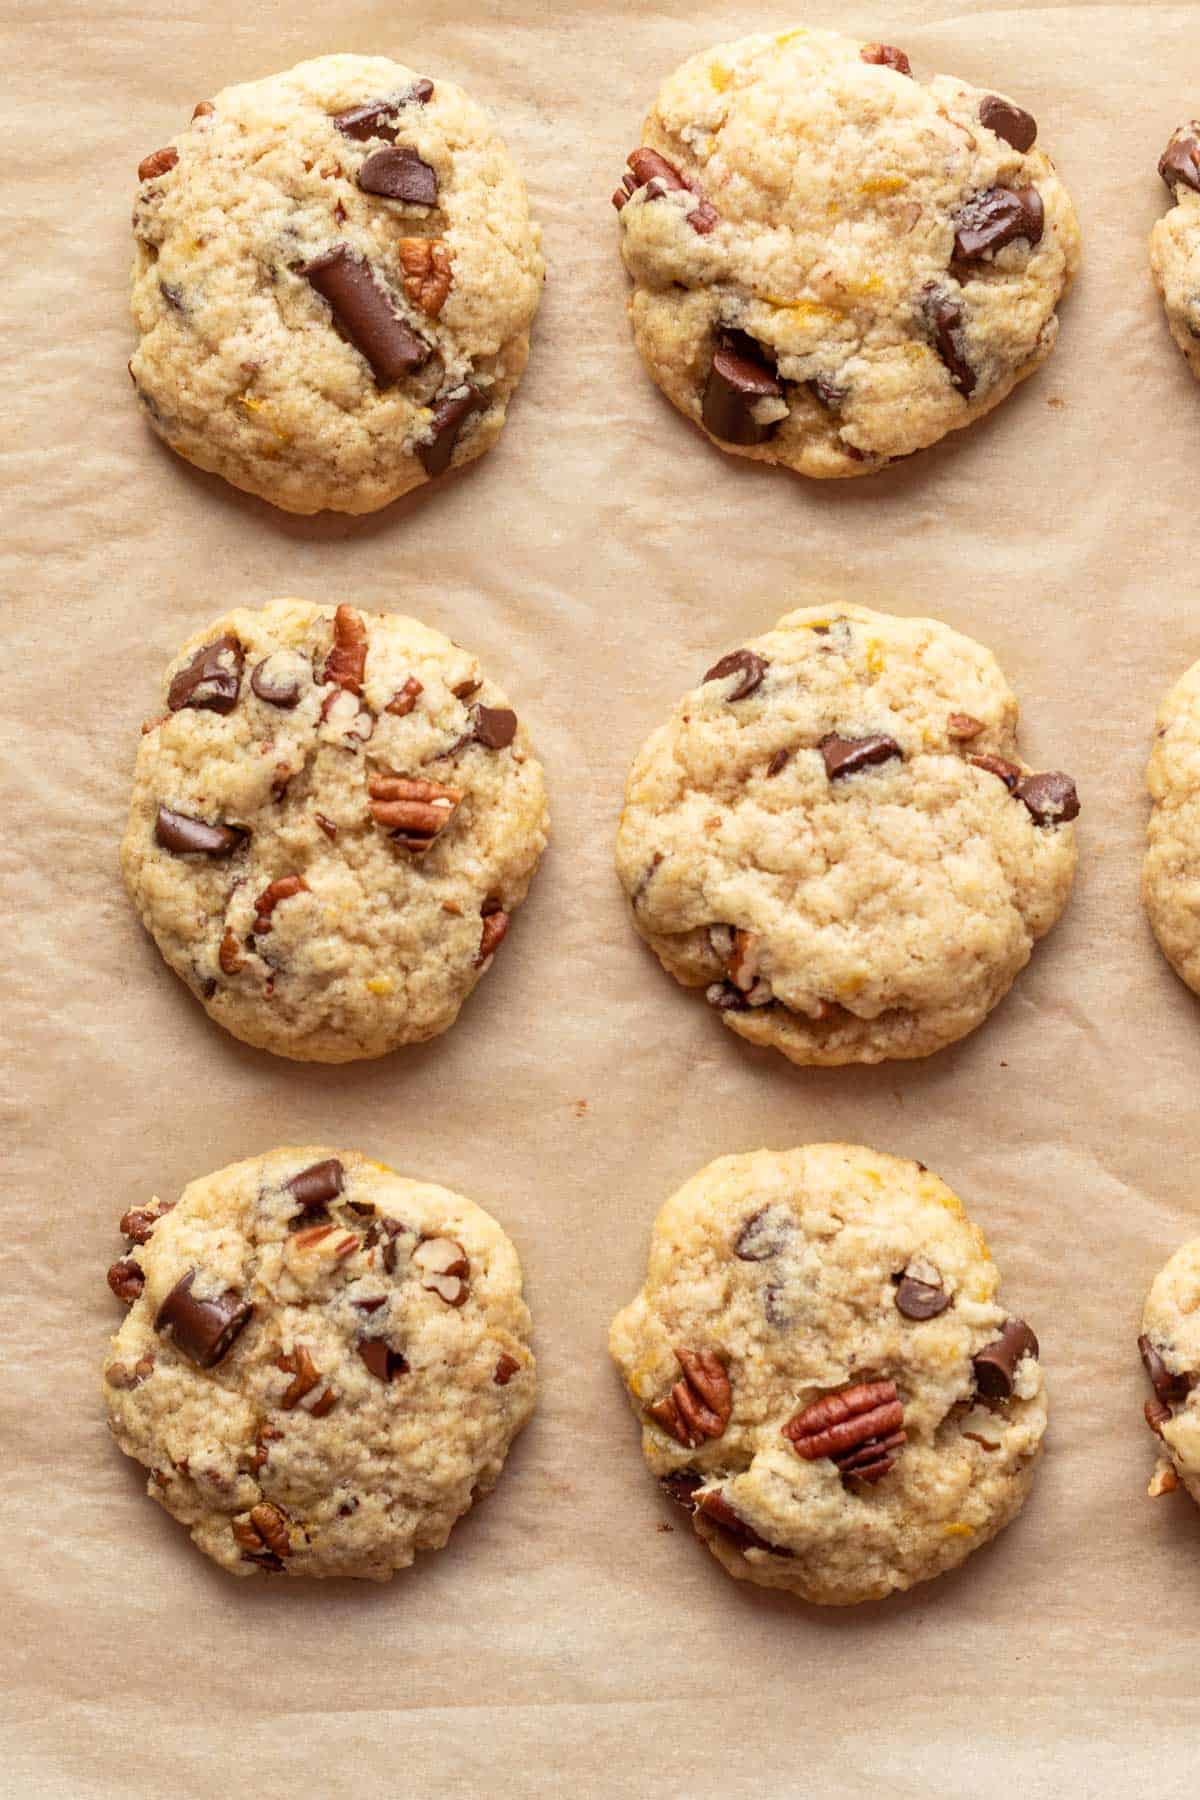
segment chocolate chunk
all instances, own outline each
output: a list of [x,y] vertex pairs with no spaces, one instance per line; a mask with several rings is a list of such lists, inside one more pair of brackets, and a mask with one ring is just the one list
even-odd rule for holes
[[727,654],[708,670],[703,678],[703,683],[736,677],[733,687],[726,697],[728,703],[746,698],[760,686],[770,663],[755,652],[743,648]]
[[795,1232],[794,1220],[788,1208],[778,1203],[771,1203],[757,1210],[743,1222],[733,1242],[733,1254],[742,1261],[759,1262],[775,1258],[786,1249]]
[[727,343],[719,346],[714,353],[702,400],[702,423],[713,436],[725,442],[746,446],[760,444],[772,436],[780,421],[761,422],[752,410],[758,401],[782,399],[782,383],[761,348],[743,334],[739,334],[737,348]]
[[244,652],[238,639],[231,634],[225,634],[196,652],[185,666],[173,677],[168,690],[167,704],[172,713],[186,707],[228,714],[237,705],[244,662]]
[[1032,814],[1035,825],[1045,827],[1071,821],[1080,813],[1080,805],[1074,780],[1062,772],[1052,771],[1025,777],[1017,783],[1014,792]]
[[720,1012],[750,1010],[750,1002],[748,996],[730,982],[713,982],[705,990],[705,997],[708,1004]]
[[417,205],[434,206],[438,197],[437,173],[413,149],[406,147],[393,147],[376,151],[364,162],[357,176],[357,184],[363,192]]
[[486,410],[488,405],[486,395],[469,383],[465,390],[441,401],[435,406],[428,440],[416,446],[417,456],[431,479],[443,473],[450,464],[453,453],[466,422],[476,412]]
[[251,689],[257,697],[267,703],[282,709],[293,709],[300,700],[300,681],[291,664],[285,659],[277,655],[271,655],[259,662],[251,673]]
[[1042,199],[1036,188],[1031,186],[1020,189],[996,187],[975,194],[967,201],[958,214],[953,251],[955,262],[966,263],[981,261],[1016,239],[1025,239],[1031,247],[1040,242],[1044,228],[1044,209]]
[[384,1339],[361,1339],[356,1346],[358,1353],[371,1374],[382,1382],[390,1382],[397,1376],[408,1372],[408,1365],[404,1355],[394,1350]]
[[937,352],[950,374],[952,385],[965,397],[970,395],[977,384],[977,377],[967,358],[963,307],[943,290],[930,288],[925,293],[924,310]]
[[860,46],[860,59],[868,64],[888,67],[903,75],[911,78],[912,74],[910,62],[906,54],[898,48],[880,43],[870,43]]
[[229,855],[242,844],[249,834],[243,828],[221,825],[214,825],[160,805],[157,812],[154,840],[162,847],[175,854],[195,853],[218,857]]
[[303,268],[301,272],[328,304],[340,329],[369,364],[378,385],[387,386],[424,365],[431,353],[430,346],[413,331],[395,311],[391,299],[377,281],[370,265],[342,242]]
[[774,752],[767,765],[765,773],[767,778],[773,778],[781,772],[791,758],[792,752],[789,748],[782,748]]
[[969,764],[995,776],[1003,782],[1011,794],[1020,778],[1021,772],[1019,766],[1006,759],[990,754],[968,756],[966,760]]
[[168,172],[178,164],[179,152],[175,147],[169,146],[151,153],[138,164],[138,175],[139,181],[154,179]]
[[1030,113],[997,95],[989,94],[980,102],[979,115],[981,123],[1019,152],[1024,153],[1033,147],[1037,134],[1037,124]]
[[506,1352],[502,1352],[498,1359],[493,1374],[493,1384],[506,1387],[521,1367],[519,1361]]
[[1173,193],[1176,183],[1181,183],[1195,191],[1200,191],[1200,146],[1192,126],[1184,126],[1173,133],[1159,161],[1158,170],[1160,176]]
[[516,713],[507,708],[491,708],[477,703],[470,708],[473,739],[488,749],[497,750],[507,747],[514,739],[517,727]]
[[1147,1374],[1159,1399],[1166,1401],[1184,1399],[1189,1391],[1189,1383],[1186,1377],[1173,1374],[1167,1367],[1161,1355],[1144,1333],[1136,1342]]
[[133,1259],[121,1259],[112,1264],[107,1273],[108,1285],[115,1296],[126,1306],[132,1306],[142,1293],[145,1283],[145,1275],[139,1264]]
[[232,1288],[214,1300],[198,1300],[190,1293],[197,1272],[193,1267],[179,1280],[160,1306],[155,1321],[155,1331],[170,1338],[183,1355],[201,1368],[211,1368],[222,1360],[253,1315],[254,1306]]
[[659,1478],[659,1485],[671,1500],[689,1513],[694,1511],[694,1497],[696,1490],[704,1485],[704,1477],[699,1473],[691,1469],[683,1468],[669,1473]]
[[952,1298],[941,1286],[921,1280],[904,1273],[898,1279],[895,1297],[896,1307],[904,1317],[914,1321],[922,1321],[938,1316],[952,1304]]
[[412,103],[424,105],[434,96],[434,84],[422,77],[406,92],[366,103],[333,116],[333,122],[337,130],[345,136],[356,141],[367,141],[375,136],[394,142],[398,125],[390,122],[401,109]]
[[856,739],[845,739],[834,732],[825,736],[818,745],[823,757],[829,781],[845,778],[871,765],[878,765],[902,756],[899,745],[887,735],[877,735]]
[[342,1193],[344,1184],[344,1168],[340,1160],[333,1158],[316,1163],[299,1172],[285,1183],[286,1190],[293,1196],[302,1210],[307,1212],[322,1208]]
[[1017,1365],[1027,1356],[1038,1357],[1039,1349],[1037,1337],[1023,1320],[1011,1318],[1006,1321],[999,1338],[979,1352],[973,1359],[978,1392],[987,1398],[1009,1398],[1013,1391],[1013,1379]]

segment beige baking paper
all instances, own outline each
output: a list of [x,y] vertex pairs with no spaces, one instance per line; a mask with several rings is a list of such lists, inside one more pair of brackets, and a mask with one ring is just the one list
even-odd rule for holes
[[[1137,903],[1145,759],[1159,696],[1200,653],[1194,505],[1200,394],[1168,337],[1147,272],[1145,238],[1165,199],[1154,165],[1171,126],[1195,108],[1200,5],[742,4],[256,0],[255,5],[5,0],[3,643],[4,1066],[0,1520],[3,1698],[0,1793],[21,1800],[451,1796],[1184,1796],[1195,1784],[1200,1521],[1185,1497],[1144,1498],[1153,1459],[1133,1338],[1149,1278],[1200,1219],[1200,1014],[1157,952]],[[1052,361],[989,421],[876,479],[818,485],[724,457],[674,413],[643,375],[628,335],[610,195],[660,78],[708,42],[802,21],[903,45],[921,76],[944,69],[1026,103],[1079,206],[1087,256]],[[828,599],[934,614],[992,646],[1021,699],[1028,760],[1074,771],[1083,797],[1080,877],[1067,915],[993,1018],[962,1045],[921,1064],[807,1073],[743,1044],[661,971],[633,934],[611,870],[611,844],[627,763],[643,737],[712,661],[795,605]],[[464,85],[497,114],[543,221],[549,274],[529,371],[499,448],[466,473],[368,520],[292,520],[183,465],[149,435],[130,395],[126,285],[135,167],[213,90],[334,49],[387,53]],[[530,724],[553,790],[554,843],[503,953],[453,1032],[430,1046],[349,1068],[300,1067],[241,1047],[208,1022],[133,920],[115,860],[140,722],[155,712],[162,669],[184,637],[227,608],[282,594],[411,611],[475,649]],[[1052,1398],[1052,1435],[1032,1499],[1016,1525],[954,1575],[881,1605],[827,1613],[732,1583],[658,1498],[604,1343],[609,1318],[639,1285],[655,1209],[692,1171],[723,1152],[837,1137],[925,1160],[957,1190],[988,1234],[1012,1305],[1037,1326]],[[350,1146],[471,1195],[502,1220],[523,1254],[541,1369],[540,1406],[497,1491],[438,1554],[385,1587],[232,1581],[196,1554],[107,1436],[96,1368],[119,1313],[104,1284],[122,1210],[224,1164],[288,1141]]]

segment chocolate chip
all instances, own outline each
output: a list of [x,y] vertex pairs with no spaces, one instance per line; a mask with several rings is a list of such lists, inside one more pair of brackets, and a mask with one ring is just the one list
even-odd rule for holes
[[329,305],[337,323],[353,346],[365,357],[379,386],[387,386],[424,365],[431,353],[430,346],[413,331],[395,311],[391,299],[375,278],[371,266],[342,242],[300,270],[304,276]]
[[1017,1365],[1027,1356],[1038,1357],[1039,1349],[1037,1337],[1024,1321],[1012,1317],[1006,1321],[998,1339],[988,1345],[973,1358],[977,1387],[980,1394],[988,1398],[1009,1398],[1013,1391],[1013,1379]]
[[967,760],[969,764],[993,775],[1000,779],[1011,793],[1015,788],[1020,778],[1021,772],[1019,766],[1006,759],[989,754],[967,756]]
[[967,263],[981,261],[1016,239],[1025,239],[1032,248],[1041,240],[1044,228],[1044,209],[1042,199],[1036,188],[1031,186],[1020,189],[995,187],[973,195],[962,208],[957,217],[953,254],[956,262]]
[[888,67],[903,75],[911,78],[912,74],[909,58],[902,50],[882,43],[869,43],[860,46],[860,57],[863,62],[868,64]]
[[432,478],[442,474],[450,464],[453,453],[466,422],[474,413],[487,410],[488,400],[480,390],[468,383],[466,390],[441,401],[435,407],[427,441],[416,445],[417,455],[428,475]]
[[713,436],[723,441],[744,446],[760,444],[770,438],[777,428],[779,420],[760,422],[753,410],[757,401],[782,399],[783,389],[778,376],[759,346],[739,333],[738,348],[723,343],[714,353],[702,400],[702,422]]
[[155,828],[155,840],[162,847],[175,854],[193,853],[221,857],[230,854],[242,844],[249,834],[242,828],[223,825],[214,825],[160,805],[157,812]]
[[1137,1340],[1138,1349],[1148,1376],[1159,1399],[1166,1401],[1183,1399],[1189,1391],[1189,1383],[1186,1377],[1173,1374],[1167,1367],[1161,1355],[1147,1336],[1143,1334]]
[[331,1158],[312,1165],[297,1173],[284,1184],[303,1211],[311,1211],[325,1206],[342,1193],[344,1184],[344,1168],[339,1159]]
[[398,125],[390,122],[403,107],[412,103],[424,105],[434,96],[434,84],[422,77],[406,92],[372,101],[333,116],[333,123],[341,134],[355,141],[366,141],[376,136],[394,142]]
[[139,1264],[133,1259],[121,1259],[112,1264],[107,1273],[108,1284],[113,1294],[127,1306],[132,1306],[142,1293],[145,1283],[145,1275]]
[[904,1317],[914,1321],[922,1321],[938,1316],[952,1304],[952,1298],[942,1287],[911,1276],[905,1273],[899,1277],[895,1295],[896,1307]]
[[792,752],[789,748],[782,748],[774,752],[768,763],[765,772],[767,778],[773,778],[779,774],[791,758]]
[[659,1485],[671,1500],[689,1513],[694,1511],[694,1497],[696,1490],[704,1485],[704,1477],[696,1471],[685,1468],[673,1471],[659,1478]]
[[742,1261],[759,1262],[775,1258],[785,1250],[794,1235],[795,1227],[793,1218],[788,1208],[776,1202],[758,1209],[743,1222],[733,1242],[733,1254]]
[[950,374],[952,384],[965,398],[972,393],[977,383],[977,377],[967,358],[963,307],[942,290],[930,288],[925,293],[924,310],[937,352]]
[[225,634],[199,650],[173,678],[168,689],[167,705],[172,713],[186,707],[228,714],[237,705],[244,662],[244,652],[238,639],[231,634]]
[[703,678],[703,683],[735,677],[734,685],[725,697],[728,703],[746,698],[760,686],[770,663],[755,652],[743,648],[727,654],[708,670]]
[[1016,785],[1014,793],[1027,806],[1036,826],[1045,827],[1071,821],[1080,813],[1080,805],[1074,780],[1062,772],[1052,771],[1024,777]]
[[394,1350],[384,1339],[360,1339],[356,1347],[357,1351],[370,1373],[382,1382],[390,1382],[397,1376],[408,1372],[408,1365],[404,1355]]
[[232,1288],[213,1300],[195,1298],[190,1292],[197,1272],[193,1267],[180,1279],[161,1304],[155,1319],[155,1330],[162,1335],[169,1336],[182,1354],[202,1368],[211,1368],[222,1360],[254,1313],[254,1306]]
[[363,192],[416,205],[433,206],[438,199],[438,182],[434,169],[422,160],[415,150],[408,147],[392,147],[377,151],[366,159],[357,175],[357,184]]
[[488,749],[497,750],[507,747],[514,739],[517,727],[517,718],[515,712],[504,708],[497,709],[477,704],[470,708],[473,739]]
[[264,702],[282,709],[293,709],[300,700],[300,680],[291,661],[278,655],[271,655],[259,662],[252,671],[251,688],[255,695]]
[[1172,136],[1159,161],[1158,170],[1160,176],[1173,193],[1176,184],[1180,183],[1196,191],[1200,191],[1200,143],[1189,127],[1181,127]]
[[893,739],[882,734],[855,739],[845,739],[834,732],[825,736],[818,745],[824,760],[827,776],[830,781],[847,777],[871,765],[878,765],[902,756],[900,748]]
[[719,1012],[742,1011],[750,1009],[750,1002],[746,994],[729,982],[713,982],[704,990],[707,1003]]
[[1016,150],[1024,154],[1033,146],[1037,135],[1037,124],[1030,113],[997,95],[989,94],[984,97],[979,108],[980,122]]

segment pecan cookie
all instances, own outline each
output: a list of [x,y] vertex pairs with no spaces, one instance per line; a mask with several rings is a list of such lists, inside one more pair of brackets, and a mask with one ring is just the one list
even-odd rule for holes
[[931,444],[989,411],[1050,354],[1057,332],[1056,308],[1079,263],[1079,232],[1071,200],[1036,140],[1035,119],[1004,97],[941,75],[918,83],[901,51],[820,30],[750,36],[691,57],[662,87],[614,201],[620,211],[622,255],[634,285],[630,310],[635,339],[649,373],[676,406],[726,450],[818,477],[861,476]]
[[947,1187],[921,1165],[842,1143],[724,1157],[705,1167],[665,1204],[654,1227],[646,1286],[613,1323],[609,1344],[642,1425],[642,1453],[667,1495],[690,1512],[694,1530],[731,1575],[832,1605],[877,1599],[953,1568],[1012,1520],[1029,1492],[1047,1416],[1036,1335],[997,1301],[998,1276],[981,1235]]
[[933,620],[889,616],[850,605],[790,613],[771,632],[722,658],[642,747],[629,778],[617,845],[617,864],[637,929],[677,981],[701,988],[728,1028],[799,1063],[837,1064],[925,1056],[971,1031],[1000,1000],[1065,905],[1074,873],[1077,794],[1069,776],[1029,771],[1015,756],[1017,703],[989,651]]
[[338,1062],[374,1056],[445,1031],[488,966],[524,896],[547,838],[543,773],[513,712],[470,654],[414,619],[287,600],[230,613],[190,639],[167,671],[164,714],[145,725],[121,860],[129,893],[168,963],[224,1027],[248,1043],[300,1060]]
[[382,58],[332,54],[282,74],[225,90],[198,106],[188,127],[139,166],[132,305],[139,341],[129,371],[153,428],[183,457],[290,512],[370,512],[449,467],[470,461],[495,443],[525,362],[543,275],[539,231],[530,221],[524,185],[484,112],[458,88]]
[[1155,740],[1147,770],[1147,783],[1153,802],[1147,833],[1148,846],[1142,873],[1142,898],[1158,943],[1180,977],[1194,991],[1200,994],[1200,664],[1195,662],[1165,697],[1157,715]]
[[1200,121],[1190,121],[1180,126],[1171,136],[1157,167],[1171,197],[1170,209],[1153,227],[1149,241],[1150,266],[1162,299],[1171,333],[1194,375],[1200,379]]
[[120,1222],[130,1248],[109,1272],[109,1285],[131,1310],[110,1345],[103,1373],[109,1424],[122,1450],[151,1470],[146,1491],[188,1528],[198,1547],[232,1573],[388,1578],[421,1550],[442,1547],[457,1519],[498,1480],[508,1449],[534,1407],[535,1377],[518,1257],[498,1223],[473,1202],[438,1186],[410,1180],[358,1154],[310,1147],[276,1150],[190,1182],[177,1202],[131,1209]]
[[1193,1499],[1200,1505],[1200,1241],[1200,1237],[1183,1244],[1157,1275],[1147,1296],[1138,1347],[1154,1396],[1143,1405],[1146,1422],[1161,1442],[1161,1451],[1148,1491],[1153,1498],[1172,1491],[1182,1483]]

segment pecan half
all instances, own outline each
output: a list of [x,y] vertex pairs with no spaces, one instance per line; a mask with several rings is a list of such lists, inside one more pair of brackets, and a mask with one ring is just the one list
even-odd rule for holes
[[683,1372],[683,1379],[676,1382],[667,1396],[648,1407],[649,1413],[666,1432],[687,1448],[697,1448],[705,1439],[722,1437],[732,1413],[732,1391],[728,1373],[716,1353],[711,1351],[698,1352],[676,1347],[675,1354]]
[[277,878],[256,898],[253,931],[260,936],[271,930],[273,912],[282,901],[303,892],[311,891],[302,877],[295,874]]
[[394,1350],[385,1340],[363,1338],[356,1345],[357,1352],[370,1373],[377,1379],[385,1383],[391,1382],[396,1376],[407,1373],[409,1366],[403,1354]]
[[151,153],[138,164],[138,181],[144,181],[156,178],[170,171],[179,161],[179,152],[175,147],[169,146]]
[[979,735],[984,729],[984,723],[971,715],[963,713],[950,713],[947,722],[947,736],[956,741],[967,741]]
[[261,1501],[252,1508],[245,1519],[234,1519],[231,1528],[235,1539],[249,1560],[260,1561],[269,1566],[280,1566],[283,1560],[292,1554],[288,1518],[285,1512],[273,1502]]
[[803,1460],[831,1459],[844,1476],[871,1482],[881,1480],[895,1464],[897,1450],[906,1442],[903,1409],[893,1380],[848,1385],[810,1404],[782,1427],[782,1432]]
[[341,603],[336,609],[333,627],[333,644],[324,668],[323,681],[361,695],[367,650],[367,628],[361,614],[356,609]]
[[174,1202],[156,1201],[150,1208],[132,1208],[126,1211],[119,1223],[119,1231],[132,1244],[141,1245],[148,1241],[159,1221],[173,1207]]
[[425,852],[451,819],[463,797],[461,790],[423,779],[392,776],[375,776],[369,780],[370,812],[375,822],[390,832],[394,840],[416,854]]
[[155,1365],[153,1356],[146,1355],[138,1359],[132,1369],[120,1362],[115,1362],[108,1367],[105,1377],[107,1384],[119,1390],[129,1390],[140,1386],[153,1371]]
[[406,237],[399,240],[397,247],[403,275],[403,285],[409,300],[431,317],[438,316],[449,294],[452,282],[451,258],[444,240]]
[[468,1297],[470,1264],[462,1245],[446,1237],[422,1238],[412,1253],[412,1261],[420,1271],[422,1287],[435,1293],[447,1304],[456,1308],[462,1306]]
[[727,979],[741,992],[747,993],[753,988],[758,977],[758,970],[762,939],[760,933],[738,928],[734,928],[732,950],[726,966]]
[[631,196],[644,186],[646,202],[655,200],[670,192],[688,191],[697,196],[697,206],[687,214],[687,221],[698,235],[710,234],[720,218],[714,208],[703,198],[695,184],[684,177],[668,159],[652,149],[641,147],[630,153],[627,159],[629,172],[622,177],[622,185],[613,193],[613,204],[619,212]]

